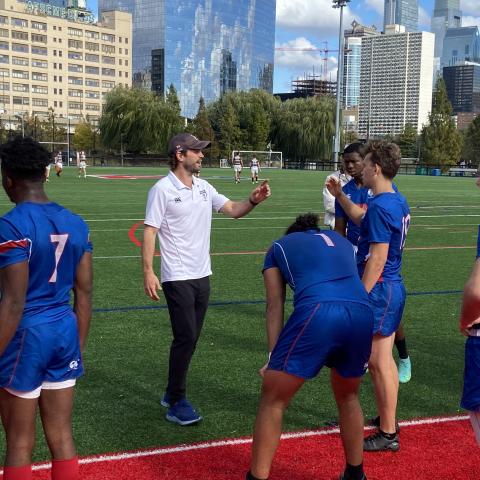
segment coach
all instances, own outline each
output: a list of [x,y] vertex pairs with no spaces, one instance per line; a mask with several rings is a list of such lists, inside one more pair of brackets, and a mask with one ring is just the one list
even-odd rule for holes
[[[210,237],[212,213],[213,209],[233,218],[239,218],[247,214],[270,195],[270,188],[267,180],[252,191],[247,200],[235,202],[220,194],[206,181],[194,176],[200,171],[203,155],[202,150],[211,144],[207,141],[201,141],[192,135],[184,133],[172,137],[169,144],[169,154],[171,158],[171,171],[150,189],[147,202],[142,252],[145,293],[153,300],[159,301],[158,290],[163,290],[167,302],[173,334],[173,339],[170,350],[168,384],[161,404],[168,408],[166,419],[181,425],[189,425],[199,422],[202,418],[188,401],[186,397],[186,380],[189,365],[199,338],[208,305],[210,290],[209,277],[212,273],[210,257]],[[159,239],[161,254],[161,285],[153,269],[153,262],[156,234]]]

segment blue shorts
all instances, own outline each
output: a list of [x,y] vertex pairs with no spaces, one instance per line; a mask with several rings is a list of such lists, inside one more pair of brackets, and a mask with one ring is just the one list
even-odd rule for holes
[[361,303],[332,301],[300,306],[295,309],[283,329],[272,353],[269,363],[268,368],[273,370],[282,371],[306,379],[315,377],[324,365],[336,369],[342,377],[359,377],[363,375],[367,367],[371,351],[373,322],[373,315],[370,307]]
[[406,291],[402,281],[394,282],[384,281],[382,282],[377,282],[369,294],[369,299],[374,315],[374,334],[379,334],[386,337],[391,335],[397,330],[402,318],[406,300]]
[[465,346],[464,386],[461,401],[461,407],[467,410],[474,411],[480,411],[480,336],[470,336],[467,340]]
[[18,329],[13,338],[0,358],[0,387],[28,392],[37,389],[44,381],[51,382],[59,382],[80,377],[83,373],[83,365],[80,350],[76,318],[72,312],[60,320]]

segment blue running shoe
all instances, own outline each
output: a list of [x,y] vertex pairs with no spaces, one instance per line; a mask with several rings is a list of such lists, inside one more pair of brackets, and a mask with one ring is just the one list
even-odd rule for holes
[[410,381],[411,377],[411,362],[409,357],[405,358],[407,359],[399,359],[398,370],[399,378],[399,382],[402,383],[406,383]]
[[184,398],[183,398],[170,407],[166,415],[166,419],[171,422],[173,422],[183,426],[190,425],[200,422],[202,418],[196,411],[190,403]]
[[168,392],[165,392],[164,396],[163,397],[160,402],[160,403],[163,407],[170,408],[170,401]]

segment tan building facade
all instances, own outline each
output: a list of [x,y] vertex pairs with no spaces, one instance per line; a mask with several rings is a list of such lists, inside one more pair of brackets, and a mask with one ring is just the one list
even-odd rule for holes
[[75,123],[83,118],[94,123],[100,118],[105,94],[118,85],[131,86],[132,44],[132,19],[130,13],[117,11],[103,12],[98,22],[94,23],[94,18],[89,11],[67,8],[55,7],[48,4],[30,1],[0,0],[0,111],[5,116],[29,115],[42,117],[47,115],[49,108],[53,108],[55,116],[71,119]]

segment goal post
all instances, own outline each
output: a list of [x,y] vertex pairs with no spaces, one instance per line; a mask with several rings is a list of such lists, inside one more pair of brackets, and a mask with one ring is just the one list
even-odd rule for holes
[[252,158],[256,157],[259,161],[260,169],[265,169],[269,168],[282,169],[283,167],[283,155],[281,151],[255,151],[235,150],[231,152],[230,160],[230,164],[225,166],[225,162],[221,163],[221,168],[228,168],[233,166],[234,158],[236,155],[240,155],[243,163],[243,168],[246,169],[250,168],[250,163]]

